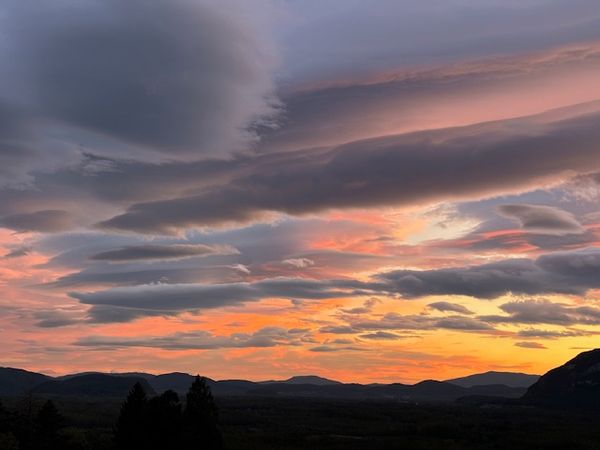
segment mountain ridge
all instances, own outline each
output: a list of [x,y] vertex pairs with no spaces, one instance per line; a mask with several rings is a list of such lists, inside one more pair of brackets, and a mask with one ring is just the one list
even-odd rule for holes
[[[301,375],[282,380],[256,382],[245,380],[214,380],[206,378],[215,396],[277,396],[370,399],[395,399],[407,401],[451,401],[464,396],[483,395],[517,398],[524,394],[524,389],[500,385],[463,387],[443,381],[425,380],[412,385],[399,383],[377,384],[344,383],[314,375]],[[12,369],[0,369],[0,384],[5,370],[13,374],[25,373],[32,381],[16,384],[9,384],[3,391],[0,385],[0,392],[7,396],[18,396],[29,392],[42,395],[69,395],[118,397],[125,395],[135,382],[140,382],[149,394],[158,393],[170,390],[183,394],[187,391],[195,376],[186,373],[176,372],[156,375],[140,372],[109,373],[95,372],[84,372],[55,377]]]
[[534,384],[540,377],[540,375],[529,374],[518,372],[487,371],[482,373],[473,374],[462,377],[444,380],[444,381],[463,387],[469,387],[487,385],[500,384],[512,387],[516,387],[527,388]]
[[549,371],[545,374],[534,384],[529,388],[523,398],[524,402],[538,406],[600,410],[600,349],[594,349],[579,354],[564,364]]

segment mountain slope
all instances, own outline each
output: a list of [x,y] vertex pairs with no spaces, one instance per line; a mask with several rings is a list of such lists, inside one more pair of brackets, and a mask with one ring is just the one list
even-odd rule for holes
[[528,388],[538,380],[541,376],[522,373],[506,372],[488,371],[488,372],[477,374],[467,376],[453,379],[445,380],[446,382],[467,388],[476,386],[493,385],[503,385],[513,387]]
[[337,381],[313,375],[306,375],[304,376],[295,376],[280,382],[287,384],[307,384],[324,386],[331,385],[336,385],[343,384]]
[[0,367],[0,395],[7,396],[19,396],[29,391],[36,386],[46,381],[51,380],[51,378],[45,375],[20,369]]
[[[297,376],[283,381],[255,382],[244,380],[207,380],[215,396],[248,396],[334,398],[339,399],[390,399],[410,402],[417,401],[448,402],[464,397],[475,396],[518,398],[524,394],[524,389],[498,385],[475,386],[467,388],[446,382],[428,380],[412,385],[398,383],[365,385],[353,383],[346,384],[316,376]],[[55,378],[16,369],[0,369],[0,395],[20,395],[28,391],[44,395],[106,397],[125,397],[135,382],[140,382],[150,396],[171,389],[184,396],[192,383],[195,376],[183,373],[172,373],[157,375],[142,373],[104,373],[92,372],[73,374]],[[15,384],[13,377],[18,377],[19,382]]]
[[109,397],[125,397],[136,382],[140,383],[148,395],[154,395],[155,392],[146,379],[139,377],[113,376],[105,374],[84,374],[60,380],[55,379],[44,382],[35,387],[32,391],[35,394],[70,396]]
[[600,349],[594,349],[580,354],[563,365],[551,370],[540,378],[536,383],[529,388],[523,399],[526,403],[542,406],[600,409]]

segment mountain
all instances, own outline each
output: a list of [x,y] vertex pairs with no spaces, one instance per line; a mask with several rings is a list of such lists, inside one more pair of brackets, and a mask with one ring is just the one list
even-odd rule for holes
[[45,375],[20,369],[0,367],[0,395],[7,396],[19,396],[29,391],[36,386],[46,381],[51,380],[51,378]]
[[[526,392],[523,388],[516,388],[500,385],[475,386],[466,388],[452,383],[428,380],[412,385],[398,383],[365,385],[353,383],[347,384],[312,375],[292,377],[286,380],[261,382],[255,382],[244,380],[226,380],[216,381],[208,379],[208,383],[215,396],[249,396],[325,398],[348,399],[385,399],[411,402],[416,401],[452,401],[465,397],[476,396],[518,398]],[[53,378],[16,369],[4,369],[0,374],[15,373],[20,376],[20,384],[16,387],[9,376],[0,377],[0,394],[9,395],[20,395],[29,390],[36,394],[69,396],[112,397],[125,397],[135,382],[140,382],[149,394],[160,393],[170,389],[184,396],[195,377],[184,373],[172,373],[157,375],[142,373],[109,373],[88,372]]]
[[529,388],[522,400],[527,403],[540,406],[571,408],[600,409],[600,349],[595,349],[580,354],[560,367],[551,370],[544,375],[533,385]]
[[510,387],[528,388],[538,380],[541,376],[522,373],[506,372],[488,371],[488,372],[476,374],[464,377],[446,380],[446,382],[459,386],[467,388],[476,386],[493,385],[504,385]]
[[154,390],[158,392],[163,392],[167,390],[172,390],[178,393],[183,393],[187,392],[195,377],[191,375],[184,373],[175,372],[166,374],[148,376],[147,380]]
[[43,382],[31,390],[33,394],[38,394],[64,396],[114,397],[122,398],[126,396],[136,382],[140,382],[146,393],[154,396],[155,392],[146,379],[139,377],[134,377],[118,376],[95,373],[90,373],[71,377],[64,379],[53,379]]
[[337,381],[313,375],[307,375],[303,376],[295,376],[290,378],[286,380],[280,381],[281,383],[290,384],[307,384],[323,386],[332,385],[336,385],[343,384]]

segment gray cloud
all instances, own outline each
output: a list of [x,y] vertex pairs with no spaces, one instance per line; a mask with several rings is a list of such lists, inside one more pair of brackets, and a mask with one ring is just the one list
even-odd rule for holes
[[[176,315],[184,311],[192,311],[236,305],[272,297],[297,300],[379,295],[400,296],[408,299],[431,295],[466,295],[478,298],[494,298],[508,293],[525,294],[561,293],[582,295],[589,290],[600,286],[597,275],[600,265],[600,252],[592,249],[582,252],[558,253],[544,255],[535,260],[513,259],[477,266],[427,270],[400,270],[378,274],[370,281],[364,282],[349,280],[317,280],[294,278],[268,278],[257,281],[214,284],[186,283],[172,284],[146,284],[116,288],[88,293],[74,292],[69,294],[84,304],[91,305],[90,314],[95,321],[128,321],[145,315]],[[477,318],[464,316],[465,311],[455,311],[463,315],[436,317],[426,315],[414,316],[401,316],[387,315],[373,326],[377,328],[406,329],[426,329],[434,327],[450,329],[491,329],[489,322],[525,321],[525,307],[530,304],[505,304],[502,309],[511,316],[488,316]],[[456,310],[455,305],[437,302],[438,310]],[[595,309],[580,307],[573,313],[596,314]],[[369,322],[352,321],[352,325],[361,328],[368,327]],[[368,303],[364,307],[371,308],[374,304]],[[534,305],[535,310],[539,313],[539,305]],[[114,283],[114,273],[109,277]],[[350,317],[356,312],[350,311]]]
[[84,321],[84,317],[81,311],[71,309],[57,308],[57,309],[36,311],[32,313],[34,319],[37,320],[36,325],[43,328],[54,328],[80,324]]
[[[554,49],[548,52],[456,63],[436,67],[399,69],[353,81],[346,73],[339,82],[309,87],[305,90],[285,96],[286,112],[282,126],[266,134],[259,149],[269,151],[285,149],[289,150],[336,145],[356,140],[431,128],[434,123],[439,128],[506,118],[506,108],[485,108],[486,104],[499,101],[498,96],[502,91],[502,102],[505,107],[511,105],[515,117],[596,99],[600,91],[577,94],[561,97],[544,95],[547,84],[569,87],[574,81],[568,75],[576,76],[583,69],[591,75],[600,72],[600,49],[594,44],[581,44],[574,47]],[[519,99],[524,93],[537,100],[543,97],[543,105],[537,104],[524,105]]]
[[3,256],[3,258],[7,259],[16,258],[28,255],[33,250],[32,247],[28,246],[21,246],[13,249]]
[[59,210],[44,210],[31,213],[16,214],[3,217],[0,220],[0,226],[22,232],[30,231],[49,232],[51,233],[65,231],[74,227],[73,219],[68,212]]
[[393,333],[382,331],[378,331],[376,332],[363,334],[359,336],[361,338],[371,340],[396,340],[401,338],[403,337]]
[[388,205],[402,205],[468,198],[473,199],[493,196],[500,192],[518,192],[546,182],[564,177],[567,171],[588,172],[600,167],[596,144],[600,139],[597,123],[600,115],[596,113],[545,123],[543,116],[462,128],[421,132],[349,143],[330,150],[318,150],[271,156],[253,170],[232,180],[225,186],[213,187],[198,195],[134,205],[127,212],[101,223],[104,228],[151,233],[174,233],[180,228],[244,222],[260,219],[273,212],[296,215],[336,208],[373,207]]
[[157,283],[173,283],[171,284],[200,282],[211,283],[219,283],[243,281],[247,273],[242,273],[237,266],[212,266],[193,268],[161,268],[143,269],[139,267],[134,267],[118,270],[112,266],[113,270],[99,270],[91,268],[63,276],[52,282],[44,284],[45,287],[60,288],[76,288],[106,286],[121,286]]
[[[23,96],[31,114],[74,128],[73,135],[84,129],[100,137],[128,143],[132,153],[149,150],[168,153],[170,157],[211,153],[226,153],[239,149],[255,137],[248,130],[251,124],[274,114],[273,102],[269,101],[274,89],[271,77],[276,59],[260,21],[246,4],[235,1],[227,2],[228,7],[218,6],[206,1],[166,0],[147,2],[141,0],[97,2],[86,0],[72,4],[37,1],[26,3],[10,0],[1,7],[4,49],[4,57],[14,56],[10,69],[3,69],[5,93],[9,98]],[[268,14],[266,1],[262,12]]]
[[364,301],[363,306],[346,309],[340,309],[344,314],[357,315],[370,313],[375,305],[381,301],[375,298],[371,298]]
[[226,336],[215,335],[203,330],[175,333],[164,336],[143,336],[134,338],[113,336],[89,336],[78,339],[74,344],[78,346],[113,349],[114,348],[140,347],[157,348],[168,350],[204,350],[226,348],[262,348],[280,346],[296,346],[308,343],[315,343],[309,331],[288,330],[280,327],[265,327],[253,333],[236,333]]
[[339,334],[352,334],[356,332],[356,329],[349,325],[330,325],[328,326],[323,327],[318,330],[322,333]]
[[523,348],[534,349],[547,349],[547,347],[540,343],[536,342],[524,341],[526,342],[517,342],[513,345]]
[[346,78],[405,65],[411,67],[427,65],[440,61],[463,60],[470,56],[506,54],[543,48],[553,45],[591,40],[599,36],[598,23],[600,19],[594,0],[556,0],[547,2],[534,0],[488,0],[474,3],[462,0],[450,0],[442,2],[417,0],[374,0],[368,3],[358,0],[303,0],[288,2],[292,11],[302,19],[285,28],[285,66],[290,82],[317,82],[326,79]]
[[386,285],[385,289],[400,294],[406,298],[415,298],[430,295],[462,295],[480,298],[495,298],[509,293],[533,295],[542,294],[565,294],[584,295],[588,290],[600,287],[600,280],[597,275],[600,270],[600,252],[596,248],[583,251],[545,254],[534,260],[528,259],[512,259],[476,266],[427,270],[401,270],[384,273],[376,277]]
[[442,312],[453,312],[466,315],[473,314],[469,309],[459,304],[442,301],[436,302],[428,304],[428,307]]
[[241,304],[271,297],[291,299],[321,299],[334,298],[351,295],[361,295],[360,291],[353,290],[359,283],[340,281],[324,281],[282,278],[275,278],[248,283],[210,284],[163,284],[131,286],[90,293],[70,293],[71,297],[78,299],[82,304],[93,305],[89,312],[92,322],[130,321],[137,317],[163,315],[176,315],[184,311],[197,311]]
[[517,221],[524,230],[535,233],[555,235],[574,234],[582,234],[585,230],[572,214],[555,207],[539,205],[521,204],[514,204],[512,205],[502,205],[498,207],[499,213],[506,217]]
[[143,261],[156,261],[175,260],[202,256],[219,255],[229,255],[239,253],[234,248],[226,246],[214,246],[199,244],[174,244],[170,245],[152,244],[128,246],[117,249],[99,253],[91,256],[90,259],[100,261],[120,262]]
[[530,300],[509,302],[500,306],[501,310],[508,314],[507,316],[481,316],[480,318],[489,322],[500,323],[539,324],[549,324],[567,326],[579,324],[584,325],[600,325],[600,308],[589,306],[572,306],[567,304],[551,302],[545,299],[539,300]]
[[325,353],[345,351],[365,351],[362,348],[353,346],[341,346],[323,345],[310,348],[309,351],[319,353]]
[[321,333],[344,334],[351,334],[373,330],[423,330],[421,331],[443,329],[462,331],[494,332],[493,326],[483,320],[476,318],[461,316],[457,315],[444,317],[435,317],[427,315],[404,315],[396,313],[386,313],[381,319],[373,320],[355,319],[351,317],[347,318],[348,325],[338,326],[327,326],[320,329]]
[[530,329],[519,330],[517,333],[518,336],[525,338],[532,338],[555,339],[567,337],[574,337],[587,336],[593,333],[587,331],[570,329],[558,331],[552,330],[537,329],[529,328]]

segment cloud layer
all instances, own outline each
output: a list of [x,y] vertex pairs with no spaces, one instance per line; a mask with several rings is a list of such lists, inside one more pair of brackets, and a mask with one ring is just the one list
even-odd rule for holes
[[170,233],[179,228],[208,226],[257,220],[272,212],[298,215],[330,209],[407,205],[445,200],[474,199],[492,196],[499,192],[518,192],[531,188],[534,184],[557,182],[569,172],[589,172],[599,168],[596,142],[600,141],[600,134],[597,125],[600,115],[596,113],[543,124],[530,120],[494,123],[472,127],[424,132],[354,142],[326,151],[313,151],[308,155],[297,153],[270,158],[272,162],[257,165],[251,173],[236,177],[226,185],[211,187],[201,194],[169,200],[134,205],[125,213],[101,223],[101,227],[147,233]]

